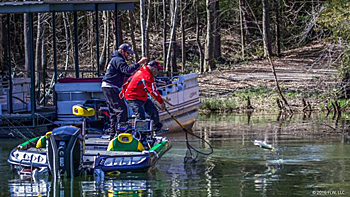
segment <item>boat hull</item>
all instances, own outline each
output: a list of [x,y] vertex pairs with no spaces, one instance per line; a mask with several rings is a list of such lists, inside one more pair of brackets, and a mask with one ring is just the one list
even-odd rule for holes
[[[156,137],[159,142],[148,151],[138,152],[114,151],[106,151],[109,140],[103,138],[104,136],[97,138],[89,138],[86,141],[83,157],[83,167],[86,172],[92,172],[97,169],[100,169],[106,173],[117,171],[122,172],[143,172],[148,171],[151,167],[155,166],[157,162],[171,147],[170,141],[165,137]],[[32,169],[48,167],[48,161],[46,153],[46,148],[42,148],[38,149],[33,147],[23,150],[16,147],[11,152],[8,159],[8,163],[12,165],[13,169],[19,171],[24,168],[28,168]]]

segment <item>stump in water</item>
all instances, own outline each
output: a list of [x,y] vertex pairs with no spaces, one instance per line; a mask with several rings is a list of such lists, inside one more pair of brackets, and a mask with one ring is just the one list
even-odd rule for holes
[[248,95],[247,100],[247,107],[246,108],[250,110],[253,110],[254,108],[251,104],[250,98]]

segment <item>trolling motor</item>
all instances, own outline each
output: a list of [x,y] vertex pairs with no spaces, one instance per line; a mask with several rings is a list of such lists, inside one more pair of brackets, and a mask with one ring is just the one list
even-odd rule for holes
[[53,130],[51,135],[48,140],[47,155],[49,166],[51,173],[55,179],[59,177],[64,176],[71,178],[80,175],[82,168],[84,149],[84,139],[86,124],[86,117],[95,115],[95,110],[92,108],[80,105],[73,105],[73,114],[83,117],[82,129],[72,126],[64,126],[57,128]]

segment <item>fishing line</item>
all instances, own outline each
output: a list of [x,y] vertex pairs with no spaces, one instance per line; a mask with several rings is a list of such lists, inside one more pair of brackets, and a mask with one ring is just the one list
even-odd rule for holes
[[[206,140],[204,138],[197,135],[192,132],[189,132],[177,119],[174,115],[170,113],[166,107],[164,109],[178,125],[182,128],[185,133],[186,143],[187,148],[189,151],[190,156],[191,154],[191,158],[194,158],[192,157],[193,155],[192,150],[197,153],[200,154],[208,156],[212,154],[213,152],[213,148],[211,144]],[[189,134],[201,140],[208,145],[209,145],[210,151],[209,153],[208,153],[198,150],[192,146],[189,142],[188,138],[188,134]],[[156,101],[157,101],[154,95],[151,94],[147,88],[146,84],[144,79],[141,79],[141,81],[144,86],[144,90]],[[194,159],[195,159],[199,156],[197,155]],[[189,160],[185,160],[185,164],[187,161]]]
[[[187,148],[189,151],[191,156],[193,155],[192,150],[199,154],[205,155],[208,156],[212,154],[213,152],[213,148],[211,144],[206,140],[204,138],[197,135],[192,132],[188,131],[177,119],[173,114],[171,114],[167,108],[163,109],[166,111],[183,130],[185,132],[186,144]],[[209,146],[210,150],[210,152],[204,152],[197,149],[193,147],[190,143],[188,139],[188,134],[193,136],[199,139]],[[197,156],[196,157],[197,159]]]

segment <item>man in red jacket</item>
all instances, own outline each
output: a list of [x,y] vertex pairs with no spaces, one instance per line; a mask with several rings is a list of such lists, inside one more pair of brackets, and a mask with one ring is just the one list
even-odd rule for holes
[[162,125],[159,119],[159,114],[157,109],[152,101],[148,98],[148,92],[154,98],[155,98],[160,105],[160,107],[163,111],[165,109],[165,105],[164,101],[155,86],[154,81],[154,77],[158,74],[159,70],[163,69],[157,61],[154,60],[150,62],[145,66],[141,67],[128,81],[123,87],[122,93],[138,119],[145,119],[145,112],[149,115],[155,126],[156,131],[161,129]]

